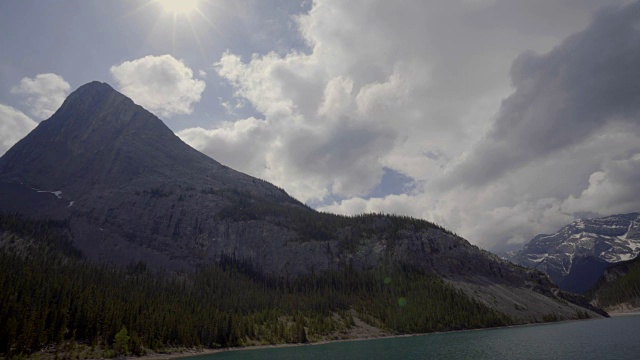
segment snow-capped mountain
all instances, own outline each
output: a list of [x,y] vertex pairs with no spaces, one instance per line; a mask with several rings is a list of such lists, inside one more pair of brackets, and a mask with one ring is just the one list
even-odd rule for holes
[[535,237],[521,250],[508,253],[505,258],[521,265],[541,270],[547,273],[561,288],[580,293],[586,291],[602,274],[604,270],[612,264],[632,259],[636,257],[640,251],[640,213],[631,213],[592,219],[582,219],[565,226],[554,234],[542,234]]

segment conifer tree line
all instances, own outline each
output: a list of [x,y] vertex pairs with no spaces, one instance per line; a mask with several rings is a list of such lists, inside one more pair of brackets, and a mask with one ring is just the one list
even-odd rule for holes
[[614,269],[625,274],[612,281],[600,280],[592,289],[585,294],[587,297],[597,301],[598,305],[605,308],[624,303],[629,303],[635,307],[640,306],[640,258],[623,263],[615,265]]
[[123,267],[88,262],[65,236],[66,223],[28,220],[14,214],[0,214],[0,341],[0,355],[7,357],[31,354],[47,346],[72,341],[110,349],[113,355],[126,354],[143,355],[148,348],[158,352],[167,347],[202,347],[213,348],[259,344],[296,343],[318,340],[353,326],[353,313],[366,322],[396,333],[417,333],[487,327],[511,324],[511,319],[468,297],[438,278],[412,270],[395,267],[359,272],[347,268],[287,280],[263,276],[248,263],[224,256],[219,263],[201,268],[192,273],[168,273],[148,270],[143,262]]
[[352,238],[365,238],[373,229],[381,235],[393,235],[401,229],[425,230],[429,228],[437,229],[448,234],[456,235],[453,232],[439,225],[417,218],[379,213],[364,214],[349,216],[328,213],[318,212],[301,203],[294,199],[296,207],[288,203],[280,203],[267,199],[252,196],[249,192],[231,188],[214,189],[210,188],[201,190],[201,194],[215,195],[225,199],[229,203],[217,215],[218,219],[238,221],[263,220],[298,232],[300,241],[319,240],[327,240],[338,237],[338,233],[342,232],[349,226]]

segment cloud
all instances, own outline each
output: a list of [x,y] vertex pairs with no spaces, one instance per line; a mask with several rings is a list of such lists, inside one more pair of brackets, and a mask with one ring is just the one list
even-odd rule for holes
[[[188,143],[225,164],[276,183],[301,200],[319,205],[321,210],[352,214],[366,211],[402,213],[436,221],[487,248],[497,249],[526,241],[538,233],[553,231],[584,212],[591,173],[613,171],[611,160],[630,159],[639,143],[636,119],[637,52],[635,5],[610,7],[588,22],[596,8],[607,3],[620,4],[617,0],[598,1],[566,0],[534,3],[524,0],[442,2],[410,0],[401,2],[316,0],[308,13],[296,18],[299,33],[308,49],[256,54],[246,59],[229,51],[223,54],[213,69],[235,89],[233,96],[219,101],[230,106],[238,98],[257,111],[253,117],[200,128],[184,129],[177,134]],[[410,191],[400,194],[372,196],[388,170],[400,175]],[[614,208],[592,210],[599,215]],[[570,203],[571,195],[583,204]]]
[[61,105],[70,91],[70,84],[59,75],[51,73],[37,74],[34,78],[24,77],[19,84],[11,89],[11,93],[23,95],[27,98],[24,102],[29,108],[29,112],[34,116],[40,119],[45,119],[50,117]]
[[18,141],[26,135],[37,126],[37,123],[20,111],[10,106],[0,104],[0,157]]
[[398,68],[386,78],[368,83],[355,93],[352,79],[334,73],[318,72],[317,61],[313,56],[294,52],[283,57],[273,53],[260,58],[254,57],[249,64],[243,64],[238,56],[226,53],[216,65],[217,73],[236,87],[236,98],[244,99],[264,115],[264,119],[245,119],[210,130],[198,129],[186,129],[177,133],[184,140],[213,157],[236,168],[287,186],[288,190],[303,201],[321,199],[330,193],[350,195],[365,193],[379,183],[384,168],[378,159],[391,149],[397,137],[397,132],[382,120],[401,106],[410,75]]
[[619,160],[608,160],[604,162],[602,169],[593,173],[589,177],[589,186],[578,196],[571,196],[564,201],[562,205],[565,211],[572,213],[603,214],[607,215],[612,214],[631,212],[637,212],[640,208],[640,201],[637,196],[640,191],[640,153],[637,153],[628,158]]
[[597,217],[640,210],[640,198],[632,194],[640,190],[640,176],[636,167],[640,150],[640,140],[630,124],[608,124],[597,136],[558,153],[553,157],[532,161],[528,166],[520,167],[481,187],[458,187],[445,191],[435,184],[424,184],[416,191],[401,196],[391,195],[373,199],[353,198],[337,202],[320,208],[321,210],[346,214],[356,214],[362,212],[395,212],[423,218],[440,223],[484,247],[500,251],[509,249],[527,242],[537,234],[554,232],[564,225],[579,217]]
[[459,183],[472,186],[483,185],[518,167],[524,166],[530,162],[581,142],[611,122],[629,122],[637,124],[640,117],[640,57],[640,2],[625,6],[607,8],[599,12],[588,28],[568,38],[550,52],[542,55],[527,52],[518,57],[511,68],[511,78],[516,91],[503,101],[498,118],[487,135],[446,181],[449,185]]
[[239,170],[246,171],[265,168],[267,165],[263,158],[255,155],[257,153],[262,154],[268,151],[270,144],[266,142],[257,141],[249,147],[248,145],[253,139],[272,138],[274,137],[273,131],[265,121],[254,118],[250,118],[233,122],[228,122],[217,128],[212,130],[201,128],[192,128],[183,130],[177,133],[184,141],[203,152],[209,154],[215,154],[214,158],[226,164],[231,158]]
[[110,67],[110,71],[117,84],[119,90],[140,105],[159,116],[168,117],[175,115],[192,113],[194,104],[200,101],[202,92],[206,89],[205,81],[194,79],[192,70],[184,64],[183,60],[178,60],[170,55],[147,56]]

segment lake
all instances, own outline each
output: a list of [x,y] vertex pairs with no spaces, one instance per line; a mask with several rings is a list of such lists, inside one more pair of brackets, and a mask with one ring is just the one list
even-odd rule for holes
[[640,332],[640,315],[630,315],[604,319],[494,329],[369,340],[339,342],[327,344],[224,352],[188,358],[193,360],[310,359],[364,359],[368,360],[383,359],[519,359],[640,359],[640,342],[637,337]]

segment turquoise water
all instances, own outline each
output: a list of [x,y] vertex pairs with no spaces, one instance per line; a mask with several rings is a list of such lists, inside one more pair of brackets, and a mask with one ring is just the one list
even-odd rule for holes
[[307,359],[363,359],[367,360],[384,359],[554,359],[640,359],[640,316],[623,316],[614,318],[508,328],[394,338],[359,341],[351,341],[317,345],[222,352],[216,354],[189,358],[194,360]]

